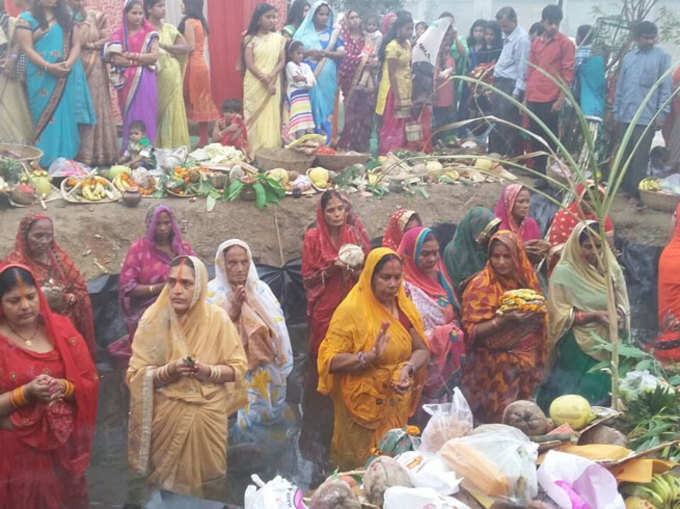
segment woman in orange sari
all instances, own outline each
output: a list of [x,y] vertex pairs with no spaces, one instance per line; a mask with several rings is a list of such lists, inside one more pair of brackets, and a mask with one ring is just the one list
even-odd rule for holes
[[674,371],[680,371],[680,223],[677,218],[680,213],[680,205],[678,205],[673,216],[674,231],[671,240],[663,250],[658,263],[658,316],[660,333],[654,344],[655,357],[668,368]]
[[16,237],[14,249],[2,263],[2,265],[10,263],[25,265],[31,269],[41,287],[51,289],[48,294],[48,302],[53,312],[67,316],[85,340],[91,355],[94,359],[96,353],[95,332],[92,308],[86,283],[72,259],[55,241],[52,219],[46,215],[33,213],[24,217],[20,223]]
[[13,264],[0,270],[0,452],[0,509],[87,509],[88,503],[86,472],[89,463],[97,410],[98,376],[83,338],[68,319],[51,311],[35,277],[26,266]]
[[478,422],[500,422],[505,407],[510,403],[519,399],[531,399],[534,391],[542,379],[546,350],[547,322],[545,313],[512,311],[497,315],[504,293],[511,290],[528,288],[540,293],[540,287],[534,270],[525,253],[519,238],[510,231],[501,230],[492,237],[489,243],[489,259],[484,269],[471,280],[463,294],[462,322],[467,334],[467,359],[462,373],[463,390]]
[[318,360],[319,392],[330,395],[333,401],[335,421],[331,449],[331,462],[341,469],[352,469],[364,464],[371,450],[388,430],[405,426],[419,404],[430,355],[425,338],[425,330],[419,312],[406,295],[402,283],[402,263],[397,254],[388,248],[376,248],[369,254],[358,282],[335,312],[325,338],[320,347]]

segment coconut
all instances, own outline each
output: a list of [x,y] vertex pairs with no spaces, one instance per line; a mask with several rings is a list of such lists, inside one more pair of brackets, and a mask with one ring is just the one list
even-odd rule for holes
[[515,427],[527,435],[532,436],[543,435],[548,432],[549,424],[547,419],[544,413],[537,404],[531,401],[523,400],[518,400],[508,405],[504,411],[502,420],[503,424]]
[[396,486],[412,487],[408,472],[394,459],[387,456],[380,456],[371,462],[363,478],[363,483],[365,492],[370,503],[382,507],[384,500],[384,493],[389,487]]
[[338,253],[338,260],[343,263],[349,267],[354,268],[361,267],[364,262],[364,254],[362,249],[358,246],[354,244],[349,243],[341,246]]
[[627,437],[623,433],[616,429],[605,425],[598,425],[584,432],[581,436],[579,442],[580,445],[598,444],[603,444],[618,445],[623,447],[627,447],[628,443]]
[[320,485],[315,492],[310,502],[310,509],[361,509],[361,504],[348,483],[341,479],[337,478],[330,478]]

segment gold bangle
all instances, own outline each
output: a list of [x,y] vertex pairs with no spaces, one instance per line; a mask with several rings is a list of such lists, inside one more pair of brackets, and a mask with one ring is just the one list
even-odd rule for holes
[[64,384],[64,393],[63,397],[65,398],[69,398],[70,397],[74,394],[74,389],[75,391],[74,385],[69,381],[65,379],[63,380]]

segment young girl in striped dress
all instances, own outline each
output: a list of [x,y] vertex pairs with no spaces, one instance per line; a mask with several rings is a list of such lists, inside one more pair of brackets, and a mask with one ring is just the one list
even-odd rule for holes
[[286,99],[288,114],[288,135],[290,139],[296,139],[306,134],[314,132],[315,126],[309,92],[316,84],[316,79],[309,65],[303,61],[304,45],[299,41],[292,41],[288,43],[287,55],[288,61],[286,65],[287,90]]

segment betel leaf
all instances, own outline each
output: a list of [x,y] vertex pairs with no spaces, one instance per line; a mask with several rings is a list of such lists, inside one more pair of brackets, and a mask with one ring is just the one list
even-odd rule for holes
[[211,212],[214,208],[216,204],[217,200],[216,199],[213,195],[209,194],[206,199],[206,210],[207,212]]
[[253,189],[255,194],[255,204],[257,208],[261,211],[267,206],[267,202],[266,193],[264,188],[261,182],[257,181],[252,184]]
[[236,199],[240,194],[243,188],[244,184],[239,178],[239,180],[235,180],[230,183],[225,192],[224,196],[227,201],[232,201]]

